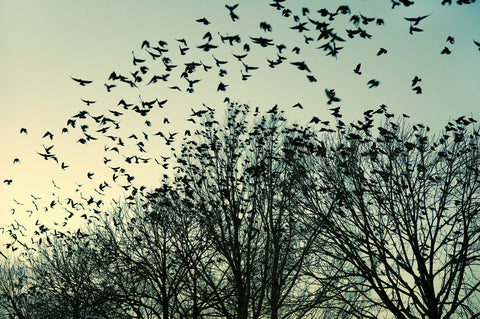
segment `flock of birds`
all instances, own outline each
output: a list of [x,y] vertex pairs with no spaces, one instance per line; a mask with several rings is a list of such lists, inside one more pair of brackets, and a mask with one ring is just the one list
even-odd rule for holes
[[[145,99],[139,94],[139,99],[134,101],[121,98],[116,106],[100,114],[94,100],[81,98],[85,108],[70,116],[59,134],[70,134],[74,129],[82,135],[74,142],[80,145],[94,143],[104,143],[104,153],[101,160],[109,172],[109,178],[96,180],[97,172],[85,171],[86,180],[95,182],[94,192],[85,197],[82,184],[76,184],[80,198],[42,198],[33,194],[26,200],[16,200],[11,210],[12,215],[20,211],[31,216],[36,213],[57,209],[65,211],[63,222],[56,221],[54,230],[37,219],[36,228],[30,242],[26,241],[26,228],[15,220],[12,224],[0,228],[0,232],[8,232],[12,240],[5,248],[15,250],[21,245],[26,249],[35,249],[33,244],[51,243],[51,236],[59,237],[72,236],[82,237],[89,236],[79,228],[75,231],[64,230],[71,218],[77,214],[88,223],[98,220],[105,203],[104,198],[109,189],[118,186],[126,192],[126,201],[133,203],[136,196],[147,192],[147,186],[135,185],[135,177],[130,168],[136,165],[158,165],[167,170],[175,164],[174,146],[180,133],[176,131],[168,131],[170,120],[164,116],[160,124],[155,121],[168,103],[168,99]],[[266,21],[261,21],[258,30],[259,34],[250,35],[245,39],[241,34],[231,35],[206,30],[199,44],[193,46],[184,38],[167,41],[142,41],[139,51],[132,51],[132,69],[128,74],[112,71],[104,83],[107,94],[124,88],[139,89],[143,87],[161,85],[175,92],[194,93],[201,81],[199,74],[212,72],[218,75],[217,92],[227,92],[229,84],[227,80],[233,68],[242,81],[246,81],[262,68],[274,69],[283,64],[290,64],[292,69],[304,73],[308,82],[317,82],[314,72],[301,57],[301,46],[292,46],[279,42],[268,36],[274,27]],[[382,27],[385,23],[382,18],[369,17],[359,13],[352,13],[348,6],[342,5],[332,10],[324,8],[313,12],[308,7],[296,12],[286,7],[285,0],[274,0],[268,4],[278,11],[281,16],[292,21],[290,29],[297,32],[302,45],[313,45],[327,56],[337,58],[347,41],[354,38],[371,39],[370,27]],[[41,159],[54,163],[63,171],[69,171],[70,164],[57,154],[54,143],[57,132],[47,131],[42,136],[43,145],[35,152]],[[326,102],[340,127],[345,125],[341,120],[340,106],[335,106],[342,100],[333,89],[325,88]],[[135,114],[146,121],[135,133],[121,131],[121,119]],[[413,35],[423,31],[421,24],[429,15],[404,18],[408,23],[406,31]],[[196,123],[208,112],[214,109],[204,104],[200,108],[192,109],[187,121]],[[251,65],[247,58],[255,52],[268,53],[265,65]],[[233,24],[239,20],[239,4],[225,5],[227,13]],[[376,112],[387,112],[383,104],[379,110],[366,112],[365,122],[360,122],[365,130],[372,123],[371,116]],[[411,90],[422,95],[421,78],[416,74],[411,81]],[[167,156],[150,156],[154,152],[158,153],[159,141],[173,152]],[[322,125],[321,130],[332,130],[328,121],[323,121],[314,115],[309,123]],[[72,81],[83,87],[91,86],[93,81],[71,76]],[[332,21],[342,18],[346,20],[347,28],[338,32]],[[231,58],[221,57],[216,53],[219,47],[231,48]],[[392,1],[392,7],[413,5],[413,1],[406,0]],[[212,23],[205,16],[194,21],[207,29]],[[374,78],[365,83],[369,89],[377,88],[381,81]],[[15,180],[7,175],[3,180],[4,186],[15,187]],[[357,76],[362,76],[362,64],[358,62],[352,71]],[[387,49],[379,48],[377,56],[389,54]],[[192,135],[188,128],[183,134],[183,141]],[[19,129],[20,135],[28,135],[28,127]],[[452,51],[446,46],[440,53],[447,55]],[[448,35],[447,44],[454,45],[454,38]],[[280,112],[276,105],[266,113]],[[21,165],[21,159],[15,158],[12,165]],[[292,108],[304,109],[301,103],[297,103]],[[52,180],[53,189],[62,188]],[[474,1],[464,0],[456,3],[468,4]],[[181,63],[190,56],[194,61]],[[474,40],[474,44],[480,51],[480,43]],[[266,51],[259,51],[265,48],[271,48]],[[442,4],[451,4],[444,0]],[[168,174],[164,174],[164,179],[168,178]]]

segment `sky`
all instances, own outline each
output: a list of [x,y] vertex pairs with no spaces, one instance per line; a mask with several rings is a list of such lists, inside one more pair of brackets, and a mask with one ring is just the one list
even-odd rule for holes
[[[0,143],[2,150],[0,161],[0,181],[12,180],[11,184],[0,183],[0,244],[10,242],[7,229],[18,228],[16,222],[25,225],[24,234],[38,229],[41,224],[50,228],[77,227],[85,211],[80,206],[72,207],[70,200],[85,204],[92,197],[100,210],[109,210],[111,198],[119,198],[125,193],[121,185],[128,185],[125,174],[112,181],[112,167],[126,167],[135,187],[155,187],[160,185],[163,174],[171,173],[171,165],[164,169],[162,156],[170,157],[172,146],[153,134],[161,130],[166,136],[177,131],[178,142],[186,129],[195,130],[195,125],[187,120],[193,110],[203,109],[203,103],[217,110],[220,119],[224,113],[224,97],[265,111],[278,104],[290,121],[305,124],[314,116],[327,120],[331,119],[325,89],[334,89],[341,101],[332,106],[341,106],[344,122],[358,120],[364,111],[385,104],[392,113],[409,115],[412,121],[429,125],[436,133],[451,119],[464,115],[480,119],[480,51],[473,41],[480,42],[480,4],[442,6],[439,1],[420,1],[409,7],[398,6],[393,11],[389,0],[331,1],[286,1],[281,3],[293,13],[288,17],[269,5],[273,1],[243,0],[233,11],[239,18],[233,21],[225,4],[234,5],[236,1],[190,0],[164,1],[95,0],[73,1],[49,0],[0,0]],[[118,143],[96,131],[103,128],[91,118],[77,119],[77,127],[61,134],[69,118],[83,110],[94,116],[106,115],[119,123],[120,129],[109,128],[109,134],[122,138],[126,145],[120,155],[111,150]],[[336,42],[341,48],[336,59],[317,48],[327,41],[316,41],[319,33],[308,19],[328,22],[345,42]],[[168,100],[162,109],[157,106],[145,117],[117,105],[121,98],[138,106],[143,101]],[[348,38],[345,29],[357,29],[350,21],[351,16],[360,14],[374,21],[358,25],[372,35],[372,39]],[[194,61],[213,67],[206,73],[201,65],[190,76],[190,80],[199,79],[192,94],[187,92],[188,82],[180,77],[184,64]],[[149,68],[136,88],[108,78],[112,71],[133,78],[131,73],[139,70],[141,65]],[[146,39],[153,48],[161,40],[167,42],[169,51],[155,61],[141,45]],[[351,10],[351,15],[336,15],[331,22],[316,11],[323,8],[334,13],[340,4],[347,4]],[[259,68],[249,71],[249,80],[241,81],[244,66],[231,54],[246,54],[243,63]],[[280,65],[270,69],[267,59],[277,59],[279,43],[286,46],[281,55],[287,59]],[[135,155],[152,159],[145,165],[125,164],[125,156]],[[275,45],[265,48],[253,43],[251,37],[272,38]],[[213,36],[210,43],[219,47],[206,52],[197,47],[207,42],[203,37],[208,32]],[[404,18],[427,16],[415,26],[424,31],[409,33],[411,23]],[[222,43],[220,35],[240,35],[241,43]],[[50,147],[59,161],[45,160],[38,154]],[[86,133],[98,139],[82,144],[77,141],[85,136],[79,127],[87,124]],[[152,76],[171,73],[167,80],[147,85]],[[228,72],[221,78],[213,57],[229,62],[220,67]],[[412,91],[412,78],[419,76],[422,95]],[[166,72],[162,59],[167,56],[177,68]],[[305,62],[311,72],[298,70],[291,62]],[[309,31],[300,32],[290,28],[304,22]],[[180,39],[184,39],[190,50],[180,54]],[[93,81],[85,86],[78,85],[71,77]],[[373,79],[380,81],[378,87],[369,89],[367,82]],[[260,22],[269,23],[272,32],[260,30]],[[225,91],[216,91],[220,82],[228,85]],[[195,21],[203,16],[211,23],[207,25]],[[146,61],[133,66],[133,56]],[[361,76],[352,71],[360,62]],[[53,133],[53,139],[42,138],[47,131]],[[118,85],[108,92],[105,83]],[[138,142],[143,142],[145,153],[139,151]],[[308,7],[310,12],[303,16],[301,7]],[[315,76],[316,82],[307,81],[307,75]],[[70,210],[74,213],[73,219],[65,219]],[[122,116],[115,117],[111,110],[122,112]],[[250,44],[250,53],[244,50],[244,43]],[[386,49],[387,53],[377,56],[380,48]],[[81,99],[97,102],[87,106]],[[385,25],[376,25],[377,19],[383,19]],[[20,134],[20,128],[26,128],[29,134]],[[447,46],[451,54],[440,54]],[[295,46],[301,50],[298,54],[291,51]],[[299,102],[304,109],[291,107]],[[454,38],[454,44],[447,42],[449,36]],[[179,85],[181,91],[168,88]],[[6,246],[0,246],[0,252],[6,252]],[[312,37],[314,41],[305,42],[306,37]],[[100,191],[104,181],[109,185]],[[127,138],[134,134],[139,139]],[[28,236],[19,240],[30,241]],[[296,14],[300,22],[293,21]],[[105,158],[112,160],[104,165]]]

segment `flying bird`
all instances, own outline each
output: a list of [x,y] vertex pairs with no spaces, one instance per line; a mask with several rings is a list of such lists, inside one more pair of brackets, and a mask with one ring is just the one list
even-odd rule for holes
[[238,15],[234,13],[234,11],[238,6],[239,5],[238,3],[232,6],[230,6],[226,4],[225,7],[229,10],[229,14],[233,22],[235,22],[238,18],[239,20],[239,16]]
[[331,103],[334,102],[340,102],[341,100],[340,98],[336,97],[336,94],[334,89],[329,89],[331,90],[325,89],[325,91],[326,95],[329,100],[327,101],[327,105],[333,104]]
[[414,32],[421,32],[424,30],[419,28],[418,28],[411,25],[410,26],[409,32],[412,36]]
[[260,29],[261,29],[266,32],[271,32],[272,30],[272,29],[271,25],[266,22],[260,22]]
[[478,42],[474,40],[473,39],[473,43],[477,46],[479,51],[480,51],[480,42]]
[[25,128],[21,128],[20,130],[20,134],[24,133],[27,134],[28,134],[27,129]]
[[250,37],[253,43],[258,44],[263,47],[271,46],[275,45],[271,42],[273,42],[273,39],[268,39],[261,37]]
[[205,43],[199,46],[196,47],[200,49],[201,49],[206,52],[211,51],[209,50],[214,49],[218,47],[218,46],[211,44],[208,42],[206,43]]
[[105,83],[104,84],[108,92],[111,92],[111,89],[117,86],[114,84],[109,85]]
[[354,73],[355,73],[359,75],[360,75],[362,74],[360,70],[361,66],[361,63],[358,63],[354,70],[353,69]]
[[80,100],[83,102],[88,106],[95,103],[96,101],[87,100],[83,99]]
[[367,84],[371,90],[372,87],[373,88],[378,87],[380,83],[379,81],[375,79],[372,79],[368,81]]
[[304,71],[310,72],[310,70],[306,64],[305,65],[305,61],[301,61],[303,62],[291,62],[292,65],[297,66],[298,69]]
[[387,52],[387,50],[383,48],[380,48],[378,52],[377,51],[377,56],[379,56],[383,54],[386,54]]
[[80,79],[78,78],[74,78],[70,76],[71,78],[72,79],[77,82],[80,84],[78,85],[85,86],[87,85],[85,84],[89,84],[93,82],[92,81]]
[[52,141],[53,139],[53,134],[51,132],[47,131],[43,136],[42,138],[49,137]]
[[411,89],[417,93],[415,94],[422,94],[422,90],[420,86],[417,86]]
[[421,77],[420,79],[416,74],[414,78],[412,81],[412,85],[411,85],[412,87],[416,86],[417,83],[422,81]]
[[442,55],[444,54],[449,55],[451,54],[451,50],[447,47],[446,46],[442,49],[441,53]]
[[199,19],[198,19],[195,21],[201,23],[205,25],[209,25],[211,23],[204,17]]
[[413,24],[414,26],[419,24],[423,19],[427,18],[430,14],[428,15],[422,16],[410,18],[403,18],[406,20],[410,22],[412,26]]
[[298,101],[296,104],[291,107],[294,108],[298,108],[303,109],[303,107]]

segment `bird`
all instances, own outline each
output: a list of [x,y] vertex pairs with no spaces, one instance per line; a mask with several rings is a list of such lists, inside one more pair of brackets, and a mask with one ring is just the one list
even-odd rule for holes
[[51,132],[47,131],[43,136],[42,138],[49,137],[52,141],[53,139],[53,134]]
[[451,43],[449,44],[454,44],[455,42],[454,38],[452,36],[448,36],[446,42]]
[[21,128],[20,130],[20,134],[24,133],[27,134],[28,134],[27,129],[25,128]]
[[326,95],[329,100],[327,101],[327,105],[331,105],[333,101],[334,102],[340,102],[341,100],[340,98],[336,97],[336,94],[334,89],[329,89],[331,90],[325,89],[325,91]]
[[441,52],[442,56],[444,54],[449,55],[451,54],[451,50],[447,47],[445,46],[443,50]]
[[208,42],[212,41],[213,37],[211,33],[210,32],[209,30],[208,32],[203,35],[202,39],[207,39]]
[[417,93],[415,94],[422,94],[422,90],[420,86],[417,86],[411,89]]
[[419,28],[412,26],[414,25],[410,25],[410,27],[409,32],[412,36],[414,32],[421,32],[424,30]]
[[261,37],[250,37],[253,43],[258,44],[263,47],[273,46],[275,44],[271,43],[273,42],[273,39],[269,39]]
[[2,182],[8,185],[11,185],[13,181],[12,179],[6,179]]
[[477,46],[479,51],[480,51],[480,42],[478,42],[474,40],[473,39],[473,43]]
[[316,124],[320,123],[321,120],[317,117],[315,116],[313,116],[309,123],[313,123]]
[[239,55],[235,54],[232,53],[232,54],[236,59],[237,57],[237,60],[241,62],[248,54]]
[[411,25],[415,25],[414,26],[419,24],[423,19],[427,18],[430,14],[428,14],[428,15],[416,17],[410,18],[405,18],[407,17],[403,18],[411,23]]
[[209,25],[211,23],[204,17],[202,18],[200,18],[194,21],[201,23],[205,25]]
[[291,107],[294,108],[298,108],[303,109],[303,107],[298,101],[296,104]]
[[229,10],[229,14],[233,22],[240,18],[239,17],[238,15],[234,13],[234,11],[238,6],[239,5],[237,2],[237,4],[230,6],[226,4],[225,3],[225,7]]
[[378,52],[377,51],[377,56],[379,56],[383,54],[386,54],[387,52],[387,50],[383,48],[380,48]]
[[361,66],[361,63],[358,63],[353,71],[357,74],[360,75],[362,74],[360,70]]
[[297,30],[298,30],[299,33],[302,33],[304,31],[309,31],[309,29],[304,26],[308,23],[306,22],[302,22],[304,23],[299,23],[299,24],[290,28],[290,29]]
[[109,85],[106,83],[104,83],[104,85],[109,93],[110,91],[111,93],[111,89],[117,86],[114,84]]
[[297,66],[298,69],[304,71],[311,72],[307,65],[306,65],[305,61],[300,61],[302,62],[291,62],[292,65]]
[[373,88],[378,87],[380,83],[379,81],[375,79],[372,79],[368,81],[367,84],[371,90],[372,87]]
[[225,88],[229,86],[225,84],[221,82],[220,82],[217,88],[217,91],[224,91],[227,89]]
[[272,30],[272,29],[271,25],[264,21],[262,22],[260,22],[260,29],[261,29],[266,32],[271,32]]
[[212,55],[212,56],[214,59],[217,67],[219,67],[224,64],[228,63],[228,61],[218,60],[220,59],[214,58],[216,57]]
[[134,51],[132,51],[133,61],[133,65],[135,65],[136,67],[137,63],[141,63],[145,62],[145,59],[139,59],[135,57]]
[[83,101],[87,106],[91,106],[89,105],[96,103],[96,101],[87,100],[83,99],[80,100]]
[[271,109],[266,112],[267,113],[272,114],[276,114],[278,110],[278,106],[276,103]]
[[340,118],[343,116],[340,113],[340,106],[334,108],[328,109],[332,111],[333,111],[332,114],[335,118]]
[[77,82],[78,82],[80,86],[86,86],[86,84],[89,84],[93,82],[89,80],[78,79],[80,78],[75,78],[70,76],[71,78],[72,79]]
[[422,81],[421,77],[420,79],[416,74],[413,80],[412,78],[412,85],[411,85],[412,87],[416,86],[417,83]]

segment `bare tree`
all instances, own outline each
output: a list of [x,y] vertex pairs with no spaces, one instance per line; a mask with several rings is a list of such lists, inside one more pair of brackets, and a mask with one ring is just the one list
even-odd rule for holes
[[31,284],[29,277],[28,270],[24,263],[21,259],[10,256],[8,260],[3,260],[0,266],[0,317],[5,318],[16,318],[23,319],[36,318],[42,313],[38,311],[38,306],[42,301],[41,295],[37,293],[35,289]]
[[112,281],[115,287],[112,298],[131,309],[132,314],[139,318],[169,318],[186,315],[193,313],[199,316],[202,308],[195,298],[199,295],[189,290],[190,285],[196,283],[194,270],[191,266],[196,257],[201,251],[187,231],[192,231],[192,227],[188,225],[187,216],[183,216],[176,213],[183,213],[182,203],[174,190],[165,185],[147,194],[140,194],[133,204],[127,204],[117,207],[95,232],[96,241],[101,248],[100,258],[109,260],[104,266],[104,271]]
[[[383,108],[365,112],[365,119],[325,136],[319,146],[319,151],[306,164],[308,175],[303,190],[306,208],[321,230],[318,258],[329,264],[334,275],[345,284],[338,298],[347,312],[361,318],[376,317],[380,308],[399,318],[477,318],[480,314],[479,299],[480,223],[480,172],[479,131],[474,119],[461,117],[449,123],[441,134],[435,138],[423,124],[410,125],[403,119],[397,120]],[[374,116],[383,112],[387,120],[373,132]],[[355,300],[347,298],[352,293],[361,297]]]
[[293,297],[301,274],[302,265],[316,234],[310,233],[310,237],[304,235],[302,226],[303,220],[297,196],[302,176],[294,165],[313,143],[309,141],[313,136],[309,130],[296,125],[287,126],[283,114],[274,107],[265,116],[259,116],[257,111],[251,123],[248,117],[251,113],[248,106],[229,103],[224,125],[215,121],[213,111],[209,110],[205,116],[202,129],[197,131],[198,140],[189,140],[185,142],[179,162],[181,167],[177,183],[184,185],[186,196],[191,202],[191,209],[197,218],[208,249],[217,256],[216,264],[202,270],[213,295],[217,296],[217,308],[223,316],[233,318],[261,317],[266,316],[273,318],[293,316],[300,307]]
[[44,297],[36,304],[37,310],[41,310],[41,318],[74,318],[83,319],[87,315],[103,316],[105,318],[123,318],[115,306],[110,303],[107,297],[108,293],[103,285],[109,279],[104,277],[95,257],[96,251],[89,239],[74,237],[63,240],[54,240],[51,245],[40,247],[38,253],[31,255],[27,264],[31,280],[31,289],[38,295]]

